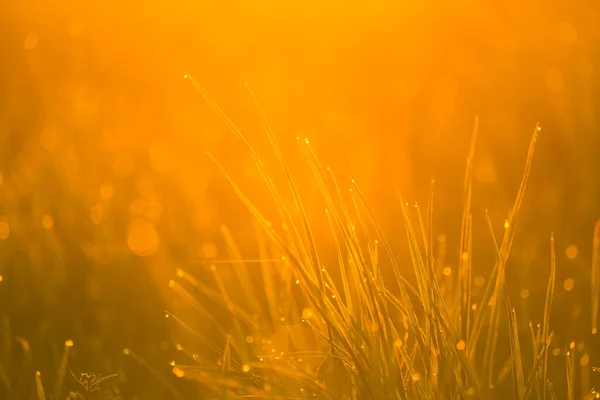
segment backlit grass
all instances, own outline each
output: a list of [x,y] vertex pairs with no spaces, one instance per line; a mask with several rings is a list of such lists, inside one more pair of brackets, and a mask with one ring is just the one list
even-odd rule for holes
[[[400,250],[384,234],[373,207],[363,196],[359,181],[337,179],[332,169],[322,164],[307,138],[296,138],[306,162],[304,172],[313,176],[312,190],[320,194],[325,208],[318,213],[309,212],[302,201],[303,195],[254,92],[247,86],[248,95],[255,107],[285,182],[276,182],[273,166],[268,166],[253,145],[195,79],[185,76],[248,151],[277,211],[275,218],[266,216],[267,205],[254,203],[214,155],[207,154],[252,216],[258,257],[246,260],[229,228],[221,225],[220,232],[228,257],[216,260],[217,249],[207,246],[199,269],[178,267],[167,286],[186,306],[166,310],[164,318],[178,329],[173,347],[181,357],[168,363],[173,376],[193,382],[211,393],[213,398],[316,399],[434,399],[441,398],[590,399],[600,397],[594,388],[593,350],[579,337],[565,337],[563,332],[555,333],[552,322],[558,271],[554,233],[548,233],[549,263],[543,274],[547,285],[539,309],[528,310],[521,300],[529,297],[528,289],[512,297],[506,269],[520,267],[509,258],[520,224],[523,201],[526,196],[537,140],[544,137],[540,125],[535,125],[514,202],[504,221],[493,221],[489,213],[473,209],[473,168],[479,129],[477,118],[466,158],[461,225],[457,251],[448,250],[446,236],[435,233],[435,182],[431,180],[428,197],[421,203],[409,202],[398,189],[396,200],[403,219],[397,222],[407,239]],[[12,333],[7,318],[0,333],[5,351],[0,354],[0,388],[12,398],[57,399],[121,399],[118,385],[128,379],[117,374],[74,373],[69,367],[74,341],[68,338],[52,366],[43,365],[45,373],[39,371],[40,362],[26,339]],[[140,217],[130,225],[126,238],[129,249],[140,258],[155,254],[160,246],[160,236],[154,225]],[[168,378],[162,365],[153,364],[135,351],[135,342],[123,349],[123,355],[158,383],[174,399],[188,398]],[[591,336],[597,333],[600,291],[600,221],[595,224],[591,265]],[[475,275],[473,249],[485,240],[491,244],[493,260],[486,276]],[[314,232],[314,221],[326,222],[335,248],[321,241],[324,232]],[[488,234],[474,238],[475,218],[482,218]],[[54,219],[46,214],[41,221],[45,230],[53,229]],[[106,201],[113,196],[113,186],[103,186],[101,194]],[[407,249],[411,259],[407,266],[397,255]],[[457,252],[456,269],[449,266],[448,257]],[[563,286],[569,292],[575,281],[567,279]],[[190,314],[181,310],[191,310],[197,318],[189,318]]]
[[[172,366],[175,375],[200,382],[213,390],[216,397],[354,399],[497,398],[536,399],[596,397],[593,387],[582,385],[576,375],[589,375],[593,367],[575,358],[576,348],[554,349],[565,360],[562,369],[548,366],[553,334],[550,325],[556,280],[555,238],[549,234],[551,261],[546,273],[548,282],[542,315],[532,316],[541,323],[520,324],[515,300],[509,297],[505,270],[514,240],[541,127],[534,127],[520,187],[507,218],[499,228],[488,216],[489,239],[495,248],[495,264],[475,294],[472,270],[473,224],[472,198],[473,164],[478,128],[476,122],[466,168],[458,272],[452,277],[444,270],[445,242],[434,235],[434,182],[425,206],[409,203],[398,193],[398,204],[402,211],[411,259],[414,279],[407,279],[391,245],[382,233],[372,209],[353,180],[338,183],[332,171],[320,163],[307,138],[297,141],[327,207],[320,216],[308,216],[303,206],[302,197],[267,120],[252,91],[248,88],[281,168],[287,178],[287,187],[275,184],[261,158],[243,134],[194,79],[186,76],[251,154],[278,211],[279,221],[269,221],[215,158],[209,154],[256,221],[261,260],[251,261],[259,264],[260,279],[251,279],[257,268],[243,259],[224,229],[232,262],[209,265],[213,282],[202,282],[183,269],[170,284],[207,321],[201,330],[192,328],[175,315],[167,314],[214,353],[210,357],[196,357],[191,364]],[[337,264],[327,266],[320,260],[319,247],[311,228],[311,217],[328,220],[337,251]],[[592,333],[597,330],[599,223],[594,237]],[[205,309],[205,303],[219,304],[224,315],[217,317]],[[205,334],[215,331],[222,340],[223,346]],[[291,191],[293,202],[283,201],[282,191]]]

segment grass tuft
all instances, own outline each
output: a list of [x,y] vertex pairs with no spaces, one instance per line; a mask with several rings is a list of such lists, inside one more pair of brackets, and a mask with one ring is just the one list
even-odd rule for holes
[[[327,219],[334,242],[336,264],[324,266],[302,197],[266,117],[250,87],[246,86],[287,182],[287,188],[276,185],[261,158],[243,134],[193,77],[186,77],[251,154],[261,177],[277,208],[279,221],[272,223],[246,195],[215,157],[208,155],[230,183],[235,193],[254,217],[260,258],[260,285],[251,275],[228,230],[221,229],[232,263],[211,268],[214,285],[203,283],[186,272],[178,272],[180,280],[171,286],[225,338],[223,347],[209,340],[177,318],[173,319],[210,348],[220,361],[220,372],[209,364],[178,366],[186,377],[200,382],[225,398],[234,397],[266,398],[383,399],[492,398],[510,390],[516,399],[545,399],[558,397],[549,382],[548,353],[554,336],[550,326],[556,275],[556,255],[553,235],[551,241],[551,263],[542,324],[528,326],[533,351],[523,351],[523,333],[507,291],[506,269],[531,171],[535,148],[540,129],[536,124],[528,150],[522,180],[513,205],[505,221],[501,241],[497,242],[493,222],[487,214],[487,222],[496,258],[484,292],[473,295],[473,219],[472,200],[475,145],[479,130],[477,118],[467,159],[457,278],[455,282],[441,274],[447,253],[445,237],[434,240],[434,184],[432,179],[426,206],[410,205],[399,192],[399,197],[414,279],[407,279],[406,267],[400,265],[372,210],[353,179],[345,191],[330,169],[321,164],[308,140],[297,140],[326,206],[324,214],[312,217]],[[594,235],[593,285],[594,328],[598,311],[600,222]],[[204,299],[220,305],[228,317],[216,319],[191,292],[192,287]],[[573,399],[575,383],[575,350],[567,356],[568,397]],[[499,343],[509,342],[509,358],[500,360]],[[293,201],[287,203],[281,194],[283,190],[290,190]],[[235,278],[225,282],[220,274],[223,269]]]

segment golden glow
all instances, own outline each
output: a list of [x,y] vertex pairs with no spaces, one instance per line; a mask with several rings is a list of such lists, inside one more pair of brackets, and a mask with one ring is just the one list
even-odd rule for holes
[[50,229],[53,227],[54,223],[54,219],[49,215],[44,215],[42,219],[42,224],[44,228],[49,230]]
[[485,285],[485,278],[482,276],[476,276],[474,280],[474,285],[477,287],[481,287]]
[[144,204],[143,200],[139,199],[134,199],[130,204],[130,210],[132,214],[136,216],[140,216],[143,213],[144,209]]
[[[589,236],[600,202],[598,111],[600,26],[593,18],[600,10],[598,5],[524,1],[480,2],[474,0],[429,2],[313,0],[145,1],[142,5],[118,1],[76,2],[57,0],[48,2],[7,1],[0,80],[0,301],[0,320],[18,324],[8,332],[40,333],[50,325],[59,347],[68,336],[79,341],[75,352],[91,365],[115,365],[129,377],[136,359],[155,353],[147,364],[155,369],[175,356],[180,363],[217,363],[198,343],[188,342],[187,324],[222,348],[225,332],[232,334],[229,380],[256,378],[260,386],[247,393],[220,393],[215,396],[280,396],[283,382],[267,379],[254,363],[263,356],[262,367],[285,366],[302,354],[307,372],[318,368],[317,354],[329,354],[321,340],[305,340],[315,329],[327,338],[337,315],[365,332],[365,360],[378,361],[366,352],[389,345],[401,357],[421,358],[409,325],[395,301],[413,300],[417,322],[426,322],[433,305],[421,304],[431,275],[440,282],[434,293],[448,300],[439,311],[448,314],[444,334],[455,333],[447,343],[433,340],[432,357],[430,365],[403,365],[400,378],[421,382],[407,386],[407,394],[432,391],[449,375],[428,376],[439,355],[469,350],[474,366],[486,365],[480,343],[471,343],[476,328],[487,338],[490,315],[503,317],[508,294],[521,322],[541,318],[550,274],[549,233],[556,230],[556,289],[550,323],[555,334],[552,349],[580,336],[580,326],[598,331],[564,307],[588,310],[600,283]],[[542,125],[521,211],[512,213],[523,170],[523,158],[538,119]],[[505,329],[499,336],[492,378],[475,370],[483,382],[505,375],[508,387],[512,372],[496,370],[507,347]],[[172,363],[173,375],[188,378],[208,369],[183,369]],[[587,348],[576,352],[581,365],[593,365],[596,360]],[[466,162],[476,116],[479,130],[472,159]],[[333,327],[335,340],[361,336],[345,334],[346,322]],[[490,274],[495,266],[506,275],[506,292]],[[326,382],[305,386],[307,399],[321,386],[338,395]],[[57,370],[53,359],[26,372]],[[462,369],[464,392],[478,387]],[[130,366],[106,359],[115,348]],[[264,221],[249,211],[240,193],[264,216]],[[334,199],[323,199],[323,189],[335,188]],[[0,354],[0,365],[12,368],[14,362]],[[375,363],[392,374],[396,366]],[[295,184],[290,187],[282,156]],[[408,280],[404,295],[397,277]],[[324,174],[325,186],[314,177],[314,172]],[[285,339],[272,339],[280,328]],[[406,245],[414,233],[417,244]],[[424,276],[414,266],[428,268]]]
[[129,226],[127,238],[127,242],[130,249],[133,253],[141,257],[145,257],[150,256],[158,250],[160,243],[160,238],[153,224],[143,219],[139,219],[131,223]]
[[103,183],[100,189],[100,195],[103,200],[109,200],[113,197],[114,193],[114,187],[109,183]]
[[214,243],[205,243],[202,247],[203,257],[211,259],[216,258],[218,254],[218,250]]
[[92,207],[90,211],[91,219],[95,224],[100,224],[102,221],[104,214],[104,206],[101,204],[97,204],[93,206]]
[[4,240],[8,238],[10,234],[10,226],[8,221],[6,217],[1,215],[0,216],[0,239]]
[[572,260],[576,258],[578,254],[578,250],[577,246],[573,245],[569,246],[568,246],[566,250],[566,254],[567,258]]
[[574,288],[575,284],[575,282],[573,278],[568,278],[563,282],[563,286],[566,291],[570,291]]
[[560,355],[561,352],[559,348],[555,348],[552,352],[553,355],[556,356]]

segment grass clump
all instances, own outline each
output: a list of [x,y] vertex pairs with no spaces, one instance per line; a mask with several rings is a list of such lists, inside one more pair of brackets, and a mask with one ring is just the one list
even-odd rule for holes
[[[550,323],[556,276],[555,238],[551,237],[551,261],[542,323],[523,330],[508,292],[505,272],[529,178],[540,127],[536,125],[530,143],[521,184],[498,242],[490,217],[487,221],[496,259],[485,288],[476,297],[473,293],[473,218],[472,205],[473,163],[478,127],[476,122],[467,161],[458,272],[455,283],[444,278],[445,243],[435,241],[433,221],[434,197],[433,180],[426,206],[410,206],[399,192],[414,279],[408,279],[357,184],[351,180],[346,194],[330,169],[320,164],[308,140],[298,140],[327,208],[324,214],[335,240],[336,265],[325,267],[298,189],[271,128],[252,91],[248,88],[292,196],[292,203],[284,201],[281,187],[275,184],[264,163],[245,136],[193,78],[186,76],[252,155],[257,168],[277,207],[279,222],[270,222],[214,157],[210,156],[256,220],[259,249],[260,279],[252,279],[248,263],[243,259],[225,227],[222,232],[232,257],[230,270],[212,265],[213,286],[180,269],[177,279],[169,283],[212,327],[196,330],[173,314],[167,314],[211,350],[215,357],[194,357],[194,364],[172,365],[175,375],[195,380],[212,389],[219,398],[344,399],[528,398],[546,399],[559,398],[550,380],[548,353],[553,336]],[[565,351],[566,369],[552,377],[567,381],[568,398],[574,398],[574,359]],[[226,311],[223,317],[210,312],[207,304],[216,304]],[[595,269],[593,305],[598,305],[598,278]],[[526,332],[531,335],[530,349],[526,349]],[[506,344],[509,356],[497,350]],[[212,330],[220,333],[214,337],[207,337]],[[593,399],[593,390],[586,395]]]

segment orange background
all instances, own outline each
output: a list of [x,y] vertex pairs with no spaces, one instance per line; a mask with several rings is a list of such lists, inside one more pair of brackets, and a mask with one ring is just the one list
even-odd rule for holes
[[[218,226],[227,224],[247,257],[255,256],[256,246],[250,216],[205,152],[213,153],[269,218],[277,219],[267,189],[261,182],[249,154],[183,77],[186,72],[198,80],[254,143],[277,182],[284,182],[244,83],[248,82],[260,101],[294,173],[324,252],[331,240],[322,216],[323,204],[295,138],[308,138],[324,164],[331,165],[345,188],[348,176],[356,179],[403,259],[407,259],[396,190],[399,186],[407,199],[425,202],[431,176],[436,179],[436,231],[458,244],[465,159],[476,114],[481,118],[475,166],[475,218],[479,223],[475,254],[489,252],[484,212],[485,207],[500,230],[518,187],[528,143],[537,120],[542,129],[514,257],[526,267],[514,271],[516,286],[532,286],[532,291],[545,291],[545,281],[529,275],[547,269],[548,232],[556,230],[560,254],[569,267],[559,271],[559,280],[581,273],[585,280],[593,224],[600,214],[598,135],[600,94],[598,6],[593,2],[357,1],[200,1],[77,2],[61,1],[14,1],[3,5],[0,15],[0,216],[1,277],[16,283],[3,299],[20,299],[4,311],[25,332],[39,332],[38,322],[56,318],[69,326],[77,314],[85,322],[64,331],[84,333],[102,328],[115,349],[155,328],[153,303],[124,305],[119,293],[130,298],[150,298],[155,291],[167,297],[165,285],[175,269],[205,258],[206,244],[220,243]],[[580,247],[580,256],[569,262],[563,252],[572,243]],[[125,324],[129,316],[147,312],[138,328]],[[140,283],[141,273],[150,272],[151,282]],[[131,251],[151,257],[138,259]],[[149,349],[158,340],[148,338]]]

